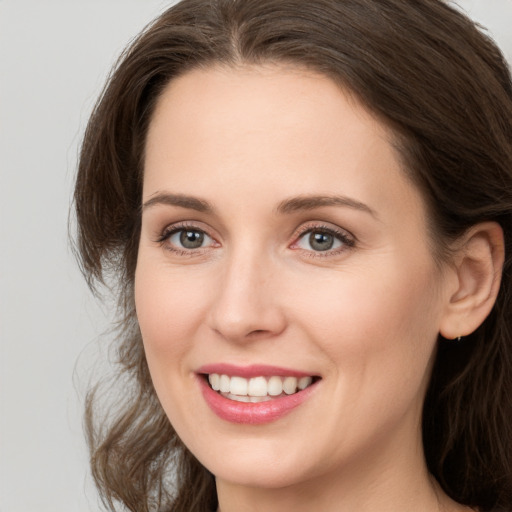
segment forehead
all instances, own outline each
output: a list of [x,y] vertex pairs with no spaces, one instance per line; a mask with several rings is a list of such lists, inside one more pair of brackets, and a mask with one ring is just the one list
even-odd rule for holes
[[150,145],[157,131],[179,129],[184,135],[190,135],[188,129],[192,127],[194,138],[205,140],[215,133],[222,137],[226,145],[254,135],[274,137],[281,130],[281,139],[307,137],[316,143],[316,137],[337,134],[349,142],[366,132],[366,141],[378,137],[390,143],[394,135],[358,102],[354,95],[339,86],[327,77],[307,69],[289,66],[285,67],[270,64],[263,66],[246,66],[234,68],[221,66],[195,69],[171,81],[158,100],[150,127],[148,141]]
[[[261,200],[277,203],[284,197],[312,194],[344,194],[370,204],[376,210],[402,204],[403,210],[423,204],[418,192],[401,169],[400,159],[392,143],[393,135],[389,129],[358,102],[355,97],[324,76],[305,69],[269,65],[234,68],[217,67],[193,70],[172,81],[159,98],[148,132],[145,163],[144,198],[164,189],[190,195],[211,196],[214,191],[219,201],[232,200],[233,183],[237,184],[236,194],[241,197],[246,194],[246,206]],[[230,182],[230,187],[216,187]]]

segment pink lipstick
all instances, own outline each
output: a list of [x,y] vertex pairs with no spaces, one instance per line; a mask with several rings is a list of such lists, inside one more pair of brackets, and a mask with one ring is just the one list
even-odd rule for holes
[[248,378],[262,376],[268,376],[268,377],[277,375],[285,377],[288,376],[302,377],[310,375],[309,373],[294,370],[286,368],[267,365],[259,365],[239,366],[223,363],[211,364],[205,365],[198,369],[197,373],[204,374],[224,374],[232,376],[238,376]]
[[242,367],[228,364],[211,364],[199,368],[196,375],[203,396],[207,404],[216,415],[222,419],[234,423],[256,425],[276,421],[298,407],[314,393],[320,378],[307,373],[286,368],[264,365],[254,365]]

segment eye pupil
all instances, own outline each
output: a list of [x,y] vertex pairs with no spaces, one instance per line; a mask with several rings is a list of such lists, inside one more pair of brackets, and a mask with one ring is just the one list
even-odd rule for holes
[[193,249],[200,248],[204,241],[204,234],[198,231],[191,231],[183,230],[180,235],[180,242],[183,247],[189,249]]
[[327,233],[317,232],[312,232],[309,237],[309,241],[311,248],[317,251],[325,251],[329,250],[333,247],[334,243],[334,239],[333,235]]

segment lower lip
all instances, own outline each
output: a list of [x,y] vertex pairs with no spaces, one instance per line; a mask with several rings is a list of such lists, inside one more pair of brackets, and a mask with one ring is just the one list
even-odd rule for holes
[[211,388],[202,376],[198,376],[198,378],[203,396],[207,404],[216,415],[222,419],[232,423],[256,425],[268,423],[278,420],[302,404],[312,393],[315,389],[317,383],[314,383],[305,389],[294,394],[271,399],[267,401],[256,403],[239,402],[226,398]]

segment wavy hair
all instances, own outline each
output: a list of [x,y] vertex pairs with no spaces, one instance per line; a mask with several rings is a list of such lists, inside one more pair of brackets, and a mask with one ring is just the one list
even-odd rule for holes
[[219,64],[231,66],[272,62],[302,66],[326,75],[348,90],[393,130],[405,170],[423,195],[429,210],[430,228],[437,258],[445,258],[448,244],[481,221],[496,221],[504,228],[506,251],[501,288],[494,308],[484,323],[461,343],[453,344],[441,339],[423,411],[423,440],[428,469],[451,498],[484,512],[512,507],[512,90],[510,73],[504,58],[491,39],[457,9],[440,0],[183,0],[163,13],[136,38],[120,57],[91,115],[82,144],[74,200],[78,228],[75,243],[81,269],[93,291],[108,281],[118,299],[120,316],[116,339],[116,371],[123,390],[112,396],[96,386],[88,394],[85,417],[93,475],[105,505],[112,511],[119,505],[133,512],[201,512],[217,509],[214,478],[181,443],[158,402],[150,378],[134,308],[133,289],[140,229],[143,162],[146,133],[157,99],[168,82],[191,69]]

